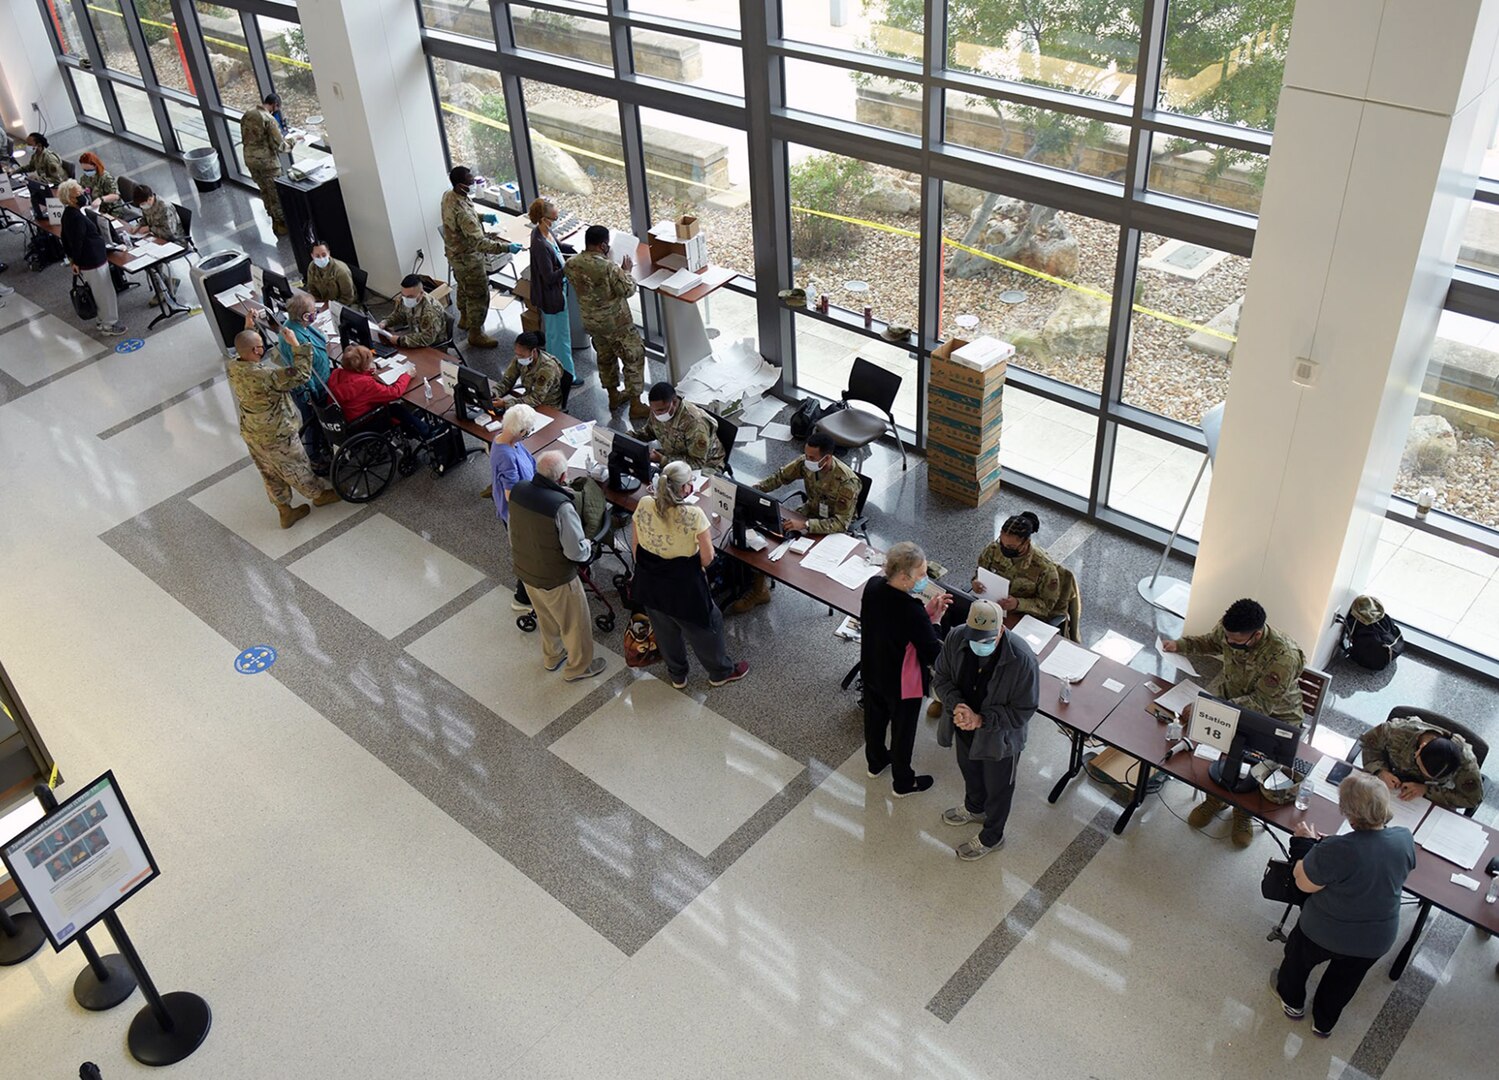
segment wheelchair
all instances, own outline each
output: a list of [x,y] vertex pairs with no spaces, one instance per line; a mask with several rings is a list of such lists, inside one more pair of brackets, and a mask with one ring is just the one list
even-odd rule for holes
[[314,400],[311,406],[333,451],[328,479],[342,500],[353,503],[367,503],[380,496],[397,476],[411,476],[420,467],[423,451],[433,472],[439,476],[467,457],[451,463],[433,450],[436,445],[452,435],[452,426],[440,420],[434,434],[424,439],[410,437],[396,424],[389,405],[381,405],[352,422],[347,420],[341,407],[330,395],[323,401]]

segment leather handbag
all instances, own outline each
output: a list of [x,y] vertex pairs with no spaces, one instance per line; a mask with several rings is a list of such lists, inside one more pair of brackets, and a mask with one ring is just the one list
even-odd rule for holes
[[98,319],[98,306],[89,283],[79,274],[75,271],[72,285],[69,292],[69,298],[75,311],[79,318],[86,321]]
[[1292,861],[1281,859],[1270,859],[1267,864],[1261,880],[1261,893],[1265,899],[1273,902],[1296,906],[1302,905],[1308,896],[1295,883]]
[[661,659],[650,618],[643,613],[636,612],[632,615],[623,635],[623,650],[626,663],[629,667],[636,668],[650,666]]

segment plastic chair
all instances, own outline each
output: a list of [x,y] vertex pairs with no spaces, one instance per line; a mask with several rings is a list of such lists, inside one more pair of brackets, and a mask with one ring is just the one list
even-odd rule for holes
[[1324,671],[1305,666],[1298,681],[1302,696],[1305,716],[1303,740],[1309,746],[1315,734],[1329,694],[1331,675]]
[[735,423],[727,420],[716,413],[703,409],[715,421],[717,437],[724,451],[724,474],[732,478],[733,474],[730,458],[739,426]]
[[350,265],[349,268],[355,291],[355,303],[358,308],[368,314],[367,297],[368,273],[357,266]]
[[[902,377],[859,357],[854,360],[847,389],[842,392],[842,400],[847,407],[831,413],[816,423],[815,429],[829,435],[840,448],[863,449],[888,433],[894,438],[900,451],[903,471],[907,468],[906,453],[893,416],[893,405],[902,383]],[[867,404],[880,412],[883,417],[852,407],[855,402]]]

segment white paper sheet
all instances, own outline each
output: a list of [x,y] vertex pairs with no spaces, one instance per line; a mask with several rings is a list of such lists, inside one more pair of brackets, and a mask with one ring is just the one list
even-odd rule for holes
[[861,542],[856,538],[843,533],[825,535],[802,559],[802,566],[807,569],[830,575]]
[[1433,804],[1425,797],[1409,800],[1404,800],[1392,794],[1390,804],[1392,817],[1389,824],[1406,828],[1415,833]]
[[660,269],[656,271],[648,277],[638,282],[639,287],[647,289],[658,289],[663,283],[671,278],[675,271],[669,269]]
[[1106,680],[1102,683],[1104,689],[1112,693],[1120,693],[1126,685],[1111,678]]
[[1158,640],[1156,647],[1166,665],[1175,669],[1187,675],[1198,677],[1200,673],[1188,657],[1181,653],[1168,653],[1161,647],[1162,643]]
[[1189,585],[1179,582],[1168,589],[1158,600],[1159,605],[1183,617],[1187,614],[1190,589]]
[[779,398],[765,397],[751,405],[747,406],[741,415],[744,423],[756,427],[760,427],[772,421],[786,405]]
[[1038,655],[1045,647],[1052,637],[1057,636],[1058,628],[1047,623],[1041,621],[1030,615],[1025,615],[1012,631],[1022,637]]
[[735,436],[735,444],[738,445],[747,443],[758,440],[759,436],[758,430],[753,427],[745,426],[737,429]]
[[696,273],[683,269],[676,272],[658,287],[662,291],[674,295],[680,295],[688,292],[703,284],[703,278]]
[[587,421],[562,430],[559,439],[575,449],[589,447],[592,440],[592,430],[595,425],[595,421]]
[[811,538],[803,536],[797,539],[791,543],[791,551],[799,555],[804,554],[811,549],[815,541]]
[[997,601],[1009,597],[1010,580],[983,568],[976,568],[975,575],[978,585],[982,586],[982,592],[975,588],[975,595],[989,601]]
[[406,374],[405,365],[397,365],[397,366],[381,371],[377,374],[377,378],[385,385],[390,386],[394,385],[402,376]]
[[1041,672],[1060,678],[1077,682],[1085,678],[1099,658],[1096,654],[1066,639],[1061,639],[1040,665]]
[[1416,843],[1429,852],[1464,869],[1473,869],[1487,847],[1488,837],[1486,830],[1478,823],[1444,808],[1434,807],[1414,836]]
[[761,429],[760,433],[762,437],[779,441],[788,442],[792,441],[793,436],[789,425],[782,423],[772,422],[764,425]]
[[1186,706],[1194,703],[1202,690],[1196,683],[1189,680],[1180,683],[1155,699],[1152,704],[1159,709],[1163,709],[1175,716],[1179,717]]
[[567,469],[587,472],[592,459],[591,448],[586,446],[575,449],[567,462]]
[[844,587],[856,591],[860,590],[869,579],[880,572],[880,567],[867,565],[862,558],[854,557],[846,560],[827,576]]
[[1142,643],[1136,642],[1112,630],[1110,630],[1091,647],[1093,651],[1116,662],[1127,666],[1144,647]]

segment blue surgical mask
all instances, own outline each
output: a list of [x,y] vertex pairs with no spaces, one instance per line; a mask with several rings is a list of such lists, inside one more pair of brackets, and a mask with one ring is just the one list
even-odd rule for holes
[[930,581],[929,576],[925,575],[916,580],[910,591],[915,594],[924,592],[930,585]]
[[403,295],[402,298],[402,302],[405,307],[409,309],[415,308],[420,302],[421,297],[415,297]]
[[92,176],[97,175],[97,171],[92,168],[84,168],[82,171],[84,175],[88,176]]
[[331,262],[331,256],[324,256],[320,257],[314,257],[313,260],[314,264],[319,268],[327,268]]
[[998,642],[996,638],[989,641],[971,640],[968,643],[971,650],[977,657],[988,657],[994,654],[997,648]]

